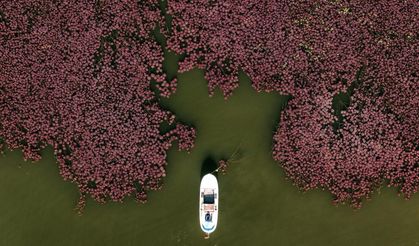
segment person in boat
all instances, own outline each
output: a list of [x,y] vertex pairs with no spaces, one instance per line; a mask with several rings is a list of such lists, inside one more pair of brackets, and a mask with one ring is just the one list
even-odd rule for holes
[[212,219],[212,217],[210,213],[208,211],[205,215],[205,221],[210,222]]

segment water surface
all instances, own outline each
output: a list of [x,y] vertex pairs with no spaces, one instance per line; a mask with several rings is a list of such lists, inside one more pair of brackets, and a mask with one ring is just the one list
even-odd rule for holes
[[[78,216],[73,209],[77,201],[78,193],[75,185],[62,180],[50,147],[44,151],[42,160],[36,163],[24,162],[19,151],[7,152],[0,159],[0,245],[185,245],[216,245],[220,246],[251,245],[387,245],[402,246],[419,245],[419,197],[417,193],[409,202],[399,197],[394,189],[383,188],[375,193],[371,201],[366,201],[362,209],[356,210],[344,205],[336,207],[331,204],[331,197],[327,192],[319,190],[302,193],[286,179],[281,169],[271,156],[272,135],[278,122],[280,110],[287,98],[276,94],[256,94],[243,74],[240,79],[241,87],[225,102],[220,92],[210,99],[202,71],[194,70],[180,75],[178,91],[170,99],[162,102],[163,106],[175,112],[180,120],[194,125],[197,130],[196,147],[189,153],[177,151],[176,146],[169,151],[167,173],[162,191],[149,193],[149,203],[140,205],[129,199],[122,203],[109,203],[102,206],[89,199],[83,216]],[[205,240],[199,226],[198,211],[199,186],[202,162],[209,159],[229,158],[237,149],[240,154],[239,160],[231,165],[226,175],[219,175],[220,197],[220,214],[218,228],[209,240]]]

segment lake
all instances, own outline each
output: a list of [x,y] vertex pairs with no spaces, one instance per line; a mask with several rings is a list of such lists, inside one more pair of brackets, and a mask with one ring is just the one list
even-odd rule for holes
[[[196,147],[189,153],[177,151],[177,146],[172,147],[168,155],[167,175],[162,191],[150,192],[147,204],[138,204],[129,197],[122,203],[98,204],[89,198],[83,215],[79,217],[74,210],[78,197],[76,186],[62,180],[51,147],[44,150],[42,160],[36,163],[24,162],[20,151],[6,151],[0,160],[0,245],[186,245],[216,245],[220,246],[251,245],[358,245],[419,245],[419,197],[416,193],[409,202],[398,196],[396,190],[384,187],[374,193],[371,201],[364,201],[362,209],[356,210],[346,205],[332,206],[332,197],[327,191],[315,190],[304,193],[299,191],[285,176],[280,166],[271,157],[272,136],[280,116],[280,111],[286,102],[286,97],[273,93],[257,93],[251,88],[249,79],[242,73],[240,77],[240,86],[227,102],[218,90],[213,98],[209,97],[202,70],[193,70],[179,76],[178,91],[169,100],[162,100],[162,105],[175,113],[180,120],[194,125],[197,130]],[[226,175],[218,175],[220,192],[219,223],[215,232],[206,240],[199,227],[198,207],[200,176],[203,163],[230,157],[233,153],[237,153],[235,162],[230,165]]]

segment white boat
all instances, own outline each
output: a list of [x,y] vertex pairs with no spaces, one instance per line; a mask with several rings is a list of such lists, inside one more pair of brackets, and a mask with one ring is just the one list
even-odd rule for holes
[[218,191],[218,184],[217,179],[214,175],[210,174],[206,174],[201,181],[200,187],[199,210],[200,225],[203,232],[205,232],[209,237],[209,234],[215,231],[217,225],[218,217],[218,202],[219,198]]

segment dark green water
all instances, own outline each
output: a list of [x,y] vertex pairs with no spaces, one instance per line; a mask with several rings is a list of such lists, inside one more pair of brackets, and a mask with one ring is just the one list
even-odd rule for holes
[[[162,103],[168,108],[175,112],[179,119],[194,124],[197,130],[196,146],[190,154],[176,151],[176,146],[169,151],[167,173],[162,191],[150,193],[148,204],[140,205],[129,199],[122,203],[111,203],[100,205],[89,199],[83,216],[78,216],[74,210],[78,195],[75,185],[62,181],[51,149],[44,150],[42,161],[35,163],[24,162],[19,151],[7,152],[0,159],[0,246],[17,245],[169,245],[216,245],[220,246],[251,245],[390,245],[401,246],[419,245],[419,197],[417,193],[409,202],[397,196],[394,189],[383,188],[373,196],[373,200],[365,202],[362,209],[354,210],[344,205],[336,207],[331,204],[331,196],[326,192],[318,190],[301,193],[285,178],[281,168],[271,159],[271,143],[273,131],[285,98],[274,94],[258,94],[254,92],[245,76],[241,76],[241,86],[227,102],[218,92],[212,99],[208,97],[206,85],[201,71],[195,70],[179,76],[179,87],[177,93]],[[201,166],[206,158],[216,159],[230,156],[238,148],[242,158],[230,166],[227,175],[219,175],[220,195],[220,214],[218,228],[209,240],[205,240],[199,226],[198,213],[198,198]]]

